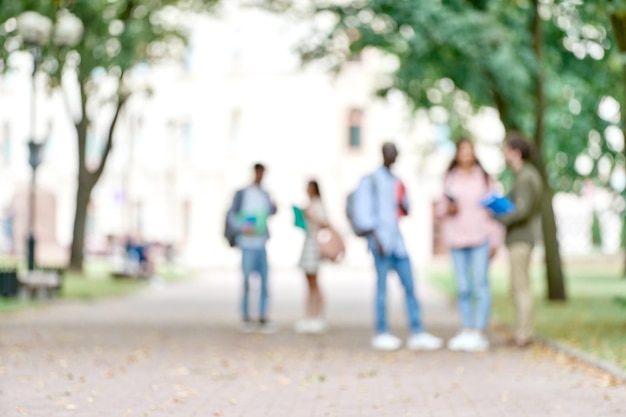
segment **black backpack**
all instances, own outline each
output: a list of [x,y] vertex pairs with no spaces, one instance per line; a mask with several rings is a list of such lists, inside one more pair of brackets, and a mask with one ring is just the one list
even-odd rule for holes
[[224,235],[230,247],[236,247],[236,239],[238,235],[238,231],[232,226],[229,220],[231,213],[237,214],[241,209],[243,197],[243,190],[239,190],[235,193],[231,207],[227,212],[225,217]]

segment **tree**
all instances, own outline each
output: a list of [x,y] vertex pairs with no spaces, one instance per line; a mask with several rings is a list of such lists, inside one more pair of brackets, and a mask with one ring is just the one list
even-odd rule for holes
[[[62,90],[75,126],[78,145],[78,180],[72,242],[69,268],[73,270],[82,270],[86,215],[91,194],[102,174],[114,144],[115,128],[120,115],[132,91],[129,87],[134,68],[141,63],[152,63],[168,59],[180,59],[184,50],[184,43],[187,35],[183,19],[185,13],[202,12],[214,5],[218,0],[12,0],[2,2],[0,9],[0,23],[4,23],[0,37],[2,70],[10,72],[10,57],[19,48],[26,49],[15,30],[14,19],[24,11],[33,10],[55,20],[60,13],[69,12],[78,17],[87,29],[79,43],[74,48],[58,47],[52,42],[42,46],[40,71],[49,77],[50,87]],[[88,164],[87,157],[88,136],[97,121],[106,125],[104,142],[99,162],[95,167]],[[71,109],[72,97],[67,85],[73,81],[78,86],[80,109]]]
[[[613,167],[617,164],[616,153],[601,138],[611,122],[600,117],[599,107],[604,99],[614,94],[615,76],[613,42],[607,32],[608,19],[582,20],[579,9],[593,2],[574,2],[569,0],[502,2],[486,0],[452,0],[441,2],[367,0],[331,5],[321,4],[313,11],[318,15],[333,15],[335,20],[334,27],[323,36],[309,36],[301,49],[305,60],[332,58],[339,68],[353,56],[374,48],[398,59],[398,66],[378,92],[383,96],[394,90],[401,91],[415,108],[447,107],[453,120],[463,125],[467,115],[459,115],[455,104],[459,99],[470,103],[474,111],[484,105],[496,108],[506,129],[519,130],[534,138],[538,152],[536,163],[542,175],[549,198],[545,199],[542,212],[549,300],[565,299],[565,288],[552,203],[553,190],[581,192],[586,181],[591,180],[606,188],[609,181],[596,175],[607,161]],[[453,100],[445,101],[446,93],[439,88],[442,79],[454,83]],[[591,169],[585,171],[580,168],[580,155],[591,157]],[[289,1],[273,0],[272,4],[284,9]]]
[[[534,30],[541,26],[533,20],[533,8],[524,8],[504,2],[474,1],[423,2],[417,1],[395,2],[391,0],[371,0],[362,2],[354,2],[344,6],[322,6],[316,13],[332,13],[338,18],[334,28],[324,40],[305,45],[304,53],[305,59],[313,59],[332,54],[343,54],[338,61],[343,63],[347,57],[373,47],[398,58],[399,64],[390,83],[382,87],[379,93],[384,96],[393,90],[401,90],[415,108],[441,106],[441,100],[431,93],[441,79],[451,80],[455,87],[455,95],[469,101],[475,110],[485,105],[497,108],[504,127],[510,130],[519,130],[539,140],[538,147],[542,146],[543,112],[535,111],[537,103],[543,106],[543,79],[539,71],[539,50],[533,47],[543,43],[533,43]],[[550,198],[544,205],[544,217],[547,228],[544,234],[550,299],[565,299],[565,292],[550,192]],[[542,166],[544,149],[539,149],[537,162],[547,184],[546,170]],[[336,46],[348,42],[348,51],[344,52]],[[453,105],[450,113],[457,112]]]

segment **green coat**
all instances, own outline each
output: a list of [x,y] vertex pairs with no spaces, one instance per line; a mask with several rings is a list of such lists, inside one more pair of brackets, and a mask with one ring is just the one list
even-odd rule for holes
[[541,201],[543,190],[543,184],[540,174],[534,166],[525,162],[522,168],[518,172],[514,173],[514,181],[512,189],[508,196],[515,204],[515,210],[508,214],[496,217],[496,219],[506,227],[506,244],[521,242],[525,242],[534,245],[536,238],[535,228],[540,219]]

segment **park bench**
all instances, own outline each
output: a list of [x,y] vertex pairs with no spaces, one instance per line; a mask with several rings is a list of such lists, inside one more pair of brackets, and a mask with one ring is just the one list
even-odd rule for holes
[[53,268],[45,267],[31,271],[27,271],[19,276],[19,297],[22,299],[29,299],[44,300],[53,298],[59,295],[62,285],[64,270],[61,268]]

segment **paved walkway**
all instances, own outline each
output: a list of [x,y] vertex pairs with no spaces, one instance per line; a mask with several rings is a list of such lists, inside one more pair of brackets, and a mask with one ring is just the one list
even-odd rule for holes
[[[0,318],[0,415],[4,417],[21,416],[46,417],[79,416],[159,416],[196,417],[212,416],[271,417],[434,416],[585,416],[626,416],[626,386],[611,386],[600,375],[560,362],[538,349],[523,351],[497,346],[487,354],[467,354],[444,351],[428,353],[399,352],[381,353],[369,350],[373,280],[370,271],[328,270],[323,280],[329,304],[330,333],[321,337],[295,335],[289,328],[301,309],[303,281],[296,271],[276,271],[272,277],[273,315],[281,330],[277,335],[242,334],[237,331],[237,310],[240,282],[236,271],[209,272],[203,279],[158,290],[151,290],[129,298],[88,303],[65,304]],[[455,332],[457,318],[449,302],[421,283],[420,294],[424,302],[424,319],[432,332],[448,337]],[[394,306],[391,313],[396,334],[405,335],[404,311],[397,282],[392,282]]]

